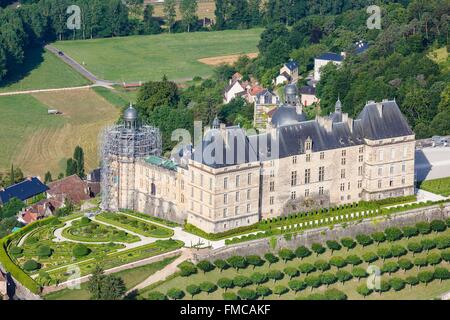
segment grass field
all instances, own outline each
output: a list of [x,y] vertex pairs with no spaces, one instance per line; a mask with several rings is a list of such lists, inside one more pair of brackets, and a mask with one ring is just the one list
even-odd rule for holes
[[[134,287],[141,282],[156,272],[162,269],[176,259],[176,257],[164,259],[164,260],[147,265],[131,269],[118,272],[114,274],[124,280],[126,288],[130,289]],[[45,300],[90,300],[90,294],[87,288],[87,283],[82,283],[79,289],[65,289],[49,294],[44,297]]]
[[[81,90],[0,97],[0,144],[2,148],[0,155],[0,171],[7,171],[12,163],[23,170],[25,174],[39,175],[43,176],[47,171],[51,171],[53,176],[57,176],[60,172],[64,172],[66,159],[72,156],[74,148],[78,145],[82,146],[85,152],[85,161],[87,171],[98,166],[98,137],[103,127],[116,121],[120,110],[92,90],[83,89]],[[62,115],[47,116],[47,109],[57,109],[63,113]]]
[[91,83],[51,53],[41,49],[33,49],[28,52],[24,63],[21,67],[14,71],[10,77],[0,82],[0,93],[5,92],[30,90],[59,88],[81,86]]
[[427,191],[445,196],[450,196],[450,177],[446,177],[448,178],[444,178],[431,180],[424,181],[420,183],[420,188]]
[[449,54],[446,47],[444,47],[434,51],[429,54],[429,57],[441,66],[444,71],[449,72],[450,72],[450,59]]
[[262,29],[252,29],[248,30],[234,30],[215,32],[200,32],[143,36],[135,36],[118,38],[55,42],[55,46],[79,62],[85,62],[87,69],[100,78],[121,82],[135,82],[161,79],[164,74],[171,80],[180,81],[185,81],[197,76],[207,77],[212,74],[213,67],[209,66],[198,61],[199,59],[219,56],[252,53],[257,52],[257,47]]

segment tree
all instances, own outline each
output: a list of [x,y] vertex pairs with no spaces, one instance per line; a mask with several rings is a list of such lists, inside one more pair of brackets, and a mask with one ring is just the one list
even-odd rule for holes
[[447,280],[450,279],[450,271],[447,269],[443,267],[436,267],[434,271],[434,277],[435,279],[439,279],[441,283],[443,280]]
[[180,3],[180,11],[182,18],[182,22],[187,28],[187,32],[190,32],[190,28],[196,23],[198,18],[197,17],[196,13],[198,8],[197,1],[198,0],[181,0]]
[[416,227],[421,235],[429,234],[431,231],[431,227],[429,223],[427,222],[418,222],[416,225]]
[[314,265],[316,269],[321,271],[325,271],[330,269],[330,265],[327,261],[320,259],[319,259],[314,262]]
[[145,7],[143,14],[143,32],[146,34],[157,34],[161,32],[161,28],[158,21],[153,17],[154,11],[154,6],[148,3]]
[[288,288],[282,285],[278,285],[274,287],[273,293],[278,295],[280,297],[284,294],[288,292],[289,290]]
[[415,276],[408,276],[405,280],[405,281],[410,287],[410,289],[414,286],[418,284],[419,282],[418,278]]
[[344,238],[340,240],[342,241],[341,242],[342,246],[346,247],[348,251],[356,246],[356,242],[351,238]]
[[199,287],[201,291],[206,292],[208,295],[216,290],[217,290],[217,286],[213,283],[206,281],[201,283],[200,283]]
[[292,250],[284,248],[282,248],[279,252],[278,254],[281,259],[286,263],[291,260],[295,257],[295,255]]
[[356,255],[350,255],[345,259],[347,263],[353,265],[353,266],[358,265],[362,263],[362,261],[360,257]]
[[125,282],[121,278],[114,275],[108,275],[103,278],[103,280],[101,284],[101,299],[104,300],[121,300],[126,292]]
[[79,258],[86,256],[90,254],[91,250],[83,244],[78,244],[76,245],[75,245],[72,252],[74,257]]
[[403,237],[403,233],[402,232],[399,228],[393,227],[385,229],[386,240],[391,241],[391,242],[396,241],[402,238]]
[[330,264],[331,265],[339,269],[345,267],[347,264],[346,260],[343,258],[339,256],[335,256],[331,258],[329,262]]
[[38,269],[40,269],[40,264],[34,260],[33,261],[32,259],[27,261],[23,264],[23,268],[24,270],[29,272],[34,271]]
[[180,289],[176,288],[172,288],[167,291],[167,296],[172,299],[174,300],[178,300],[182,299],[185,295],[184,291]]
[[283,279],[284,275],[281,271],[277,270],[269,270],[268,274],[267,272],[267,277],[275,282],[280,280]]
[[311,292],[313,288],[317,288],[321,286],[322,284],[320,277],[315,275],[309,275],[305,277],[305,283],[311,288]]
[[424,257],[418,257],[414,259],[414,265],[418,267],[419,270],[422,267],[424,267],[428,265],[428,262],[426,258]]
[[225,5],[226,0],[216,0],[215,3],[215,18],[216,16],[215,29],[218,30],[223,30],[225,27],[225,19],[226,3]]
[[199,286],[198,286],[194,284],[190,285],[189,284],[186,288],[186,292],[190,294],[192,298],[196,295],[200,293],[202,291]]
[[197,268],[201,270],[205,273],[213,270],[214,269],[214,265],[208,261],[206,260],[204,260],[197,263]]
[[229,266],[226,261],[221,259],[218,259],[214,261],[214,264],[220,271],[221,272],[229,267]]
[[403,227],[402,230],[405,237],[409,238],[417,236],[419,234],[419,230],[416,227],[412,226],[405,226],[407,227]]
[[316,269],[313,264],[307,263],[303,263],[299,265],[299,269],[301,273],[309,274],[310,273],[316,270]]
[[167,296],[162,293],[158,291],[151,291],[147,296],[148,299],[151,300],[167,300]]
[[384,242],[386,239],[385,234],[382,232],[375,232],[377,233],[373,233],[371,236],[374,241],[378,243],[376,244],[379,245],[379,244]]
[[267,282],[268,279],[266,274],[261,273],[257,272],[255,272],[250,275],[250,277],[251,281],[255,284],[261,284]]
[[45,245],[42,245],[38,247],[36,253],[37,256],[40,257],[44,258],[49,257],[52,255],[52,250],[49,246]]
[[262,297],[260,298],[264,299],[264,297],[269,296],[271,293],[272,295],[272,291],[269,287],[265,286],[260,286],[256,287],[256,292],[257,296]]
[[365,298],[366,296],[370,295],[373,291],[373,290],[368,288],[366,284],[361,284],[363,285],[358,286],[356,290],[357,290],[357,292]]
[[80,178],[84,178],[85,176],[85,168],[84,157],[84,153],[83,149],[79,146],[77,146],[74,151],[73,160],[75,164],[74,165],[76,172],[75,172]]
[[253,266],[253,269],[258,266],[262,266],[264,263],[264,261],[260,256],[256,255],[248,255],[250,256],[246,256],[246,260],[247,264]]
[[178,265],[179,270],[180,268],[180,273],[182,277],[188,277],[193,274],[197,273],[197,268],[193,263],[188,261],[184,261]]
[[176,1],[174,0],[165,0],[164,2],[163,11],[165,18],[169,28],[169,33],[171,33],[173,25],[175,24],[176,16]]
[[389,261],[389,262],[384,263],[381,269],[382,272],[385,273],[389,273],[389,275],[392,273],[396,272],[399,268],[399,267],[398,263],[393,261]]
[[427,261],[429,265],[434,265],[439,264],[442,260],[441,255],[438,253],[431,253],[427,255]]
[[399,258],[400,257],[407,254],[407,251],[403,246],[399,245],[393,245],[391,248],[392,256],[395,257]]
[[360,267],[354,267],[351,272],[353,276],[359,280],[368,276],[367,271]]
[[222,294],[223,300],[239,300],[239,298],[235,293],[231,292],[225,292]]
[[264,256],[264,257],[269,263],[269,267],[273,264],[279,261],[279,260],[274,254],[270,253],[266,253]]
[[416,242],[409,242],[407,245],[407,249],[414,254],[413,255],[413,256],[417,253],[418,253],[422,252],[423,248],[423,247],[420,243]]
[[370,236],[363,234],[359,234],[355,236],[356,240],[360,245],[364,247],[372,244],[373,242],[372,238]]
[[413,267],[413,263],[409,259],[405,258],[402,258],[398,260],[398,264],[401,269],[405,271],[405,272]]
[[243,288],[239,290],[238,289],[238,294],[241,299],[246,300],[255,300],[257,297],[257,295],[255,291],[251,289]]
[[233,288],[233,280],[232,280],[228,278],[219,278],[217,282],[218,287],[219,287],[225,290],[226,292],[229,289]]
[[49,183],[52,182],[52,176],[50,171],[49,171],[45,174],[44,183],[47,184]]
[[288,285],[290,289],[296,293],[303,290],[307,287],[307,285],[304,281],[295,279],[296,280],[293,280],[289,281]]
[[441,232],[445,231],[447,227],[445,222],[441,220],[432,220],[430,224],[431,230],[435,232]]
[[66,163],[66,174],[65,172],[66,177],[72,176],[73,175],[77,173],[77,171],[76,162],[71,158],[69,158]]
[[253,282],[252,281],[249,277],[240,275],[237,275],[233,280],[233,285],[242,288],[247,286],[252,285]]
[[247,267],[247,263],[244,257],[240,256],[231,256],[227,261],[228,264],[232,267],[238,271],[240,270],[238,269],[242,269]]
[[390,290],[391,288],[391,286],[389,282],[385,280],[381,280],[380,285],[380,287],[378,288],[375,287],[374,290],[375,291],[379,292],[380,296],[382,292],[386,292]]
[[375,253],[371,251],[367,252],[362,255],[363,260],[368,263],[371,263],[377,260],[378,260],[378,255]]
[[436,241],[433,239],[424,239],[420,242],[424,250],[429,251],[435,248],[436,246]]
[[349,272],[345,270],[338,270],[336,273],[337,280],[343,284],[347,281],[348,281],[353,278],[353,277],[350,272]]
[[328,287],[330,284],[334,284],[337,280],[337,278],[333,273],[329,272],[325,272],[321,274],[320,277],[322,284],[324,284]]
[[295,254],[298,258],[302,259],[311,255],[311,251],[306,247],[304,246],[300,246],[295,250]]
[[328,300],[347,300],[347,298],[348,298],[346,294],[339,290],[334,288],[329,288],[331,289],[327,289],[324,294],[327,301]]
[[14,197],[9,200],[6,204],[4,204],[3,208],[0,208],[0,218],[4,219],[12,217],[14,217],[26,206],[24,202],[23,202],[19,199]]
[[317,257],[319,254],[323,254],[326,250],[320,243],[313,243],[311,247],[311,249],[316,253]]
[[430,281],[431,282],[434,278],[434,276],[433,272],[429,271],[422,271],[417,274],[417,276],[418,280],[422,283],[425,283],[426,287]]
[[103,283],[105,276],[103,268],[97,265],[94,269],[88,283],[88,291],[90,292],[92,301],[93,300],[101,300],[102,294],[102,289]]
[[332,240],[330,240],[326,241],[326,243],[327,247],[331,250],[332,254],[334,251],[337,251],[341,249],[342,248],[340,244],[336,241]]
[[286,275],[289,276],[290,279],[299,275],[299,271],[296,268],[292,267],[287,267],[283,270]]
[[378,256],[383,259],[384,262],[387,259],[392,257],[392,253],[390,249],[385,247],[383,248],[379,248],[377,251]]

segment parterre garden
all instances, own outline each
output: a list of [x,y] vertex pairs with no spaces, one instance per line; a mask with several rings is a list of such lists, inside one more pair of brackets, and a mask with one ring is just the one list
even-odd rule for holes
[[158,238],[168,238],[173,235],[173,231],[167,228],[162,227],[149,222],[144,221],[124,214],[118,213],[104,212],[95,218],[101,221],[133,231],[144,236]]
[[[338,241],[328,241],[324,244],[314,243],[309,247],[301,246],[293,250],[284,248],[276,252],[268,252],[263,257],[255,255],[230,257],[226,260],[201,261],[196,265],[186,261],[180,264],[178,274],[166,281],[155,284],[139,292],[142,299],[305,299],[430,299],[450,290],[450,219],[427,222],[420,222],[415,225],[401,228],[393,227],[370,235],[360,234],[354,238],[343,238]],[[377,269],[381,275],[381,284],[373,289],[367,286],[366,279]],[[270,241],[273,250],[276,246],[276,242]]]
[[429,180],[421,182],[420,183],[419,187],[424,190],[447,197],[450,196],[450,177],[446,177],[448,178],[443,178],[439,179]]

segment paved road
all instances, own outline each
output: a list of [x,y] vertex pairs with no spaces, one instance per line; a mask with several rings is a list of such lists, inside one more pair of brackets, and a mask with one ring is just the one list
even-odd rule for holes
[[89,89],[97,85],[86,85],[88,86],[69,87],[65,88],[45,89],[30,90],[20,91],[16,91],[10,92],[0,93],[0,96],[9,96],[25,94],[41,93],[48,92],[52,92],[67,91],[76,90]]
[[419,181],[450,177],[450,147],[429,147],[425,148],[416,150],[416,160],[415,169],[417,180]]

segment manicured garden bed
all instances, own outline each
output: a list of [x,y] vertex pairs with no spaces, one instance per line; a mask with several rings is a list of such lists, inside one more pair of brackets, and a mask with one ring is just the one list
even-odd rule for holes
[[450,196],[450,177],[445,178],[425,181],[419,183],[419,188],[436,194],[439,194],[446,197]]
[[150,222],[143,221],[139,219],[128,216],[124,214],[118,213],[104,212],[96,217],[99,221],[103,221],[129,230],[147,237],[162,238],[168,238],[174,235],[172,230],[167,228],[156,225]]

